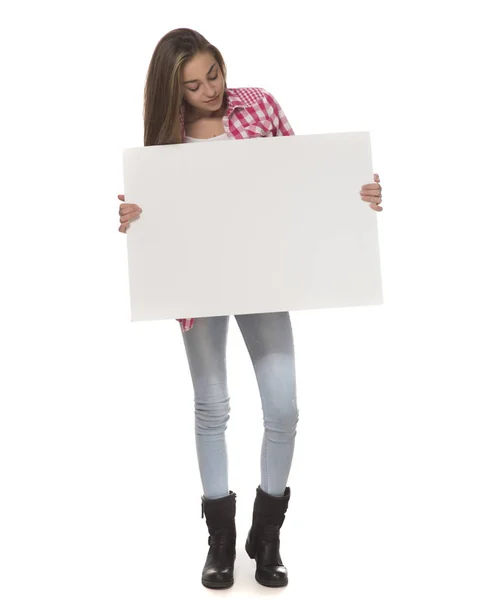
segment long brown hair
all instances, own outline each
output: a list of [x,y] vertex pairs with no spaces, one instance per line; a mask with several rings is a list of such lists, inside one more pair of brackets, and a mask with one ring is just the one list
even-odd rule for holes
[[144,146],[179,143],[183,142],[180,121],[180,111],[183,101],[182,72],[183,67],[192,57],[201,52],[209,51],[218,63],[226,81],[226,69],[224,60],[219,50],[211,44],[198,32],[188,28],[181,28],[170,31],[159,41],[153,53],[147,74],[144,95],[144,108],[143,112],[144,126]]

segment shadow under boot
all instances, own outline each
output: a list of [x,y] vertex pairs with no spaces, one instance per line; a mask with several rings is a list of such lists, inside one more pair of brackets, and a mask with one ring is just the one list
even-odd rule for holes
[[290,488],[286,487],[284,496],[278,497],[267,494],[259,486],[256,491],[253,513],[253,522],[247,538],[245,549],[249,557],[256,560],[256,566],[255,579],[262,585],[270,587],[281,587],[288,585],[288,577],[287,570],[282,562],[280,554],[280,529],[284,521],[290,496]]
[[207,499],[202,496],[202,519],[205,514],[209,535],[208,541],[209,549],[202,575],[202,584],[206,587],[214,589],[221,589],[231,587],[234,582],[233,573],[234,569],[236,537],[235,516],[235,504],[236,494],[230,491],[228,496],[216,499]]

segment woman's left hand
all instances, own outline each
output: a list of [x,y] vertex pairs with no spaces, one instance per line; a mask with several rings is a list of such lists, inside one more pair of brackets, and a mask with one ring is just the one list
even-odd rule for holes
[[362,200],[370,203],[370,208],[376,211],[380,212],[384,209],[380,205],[382,201],[382,193],[381,195],[382,188],[380,184],[379,174],[374,174],[374,181],[377,183],[367,184],[363,185],[361,189],[360,193]]

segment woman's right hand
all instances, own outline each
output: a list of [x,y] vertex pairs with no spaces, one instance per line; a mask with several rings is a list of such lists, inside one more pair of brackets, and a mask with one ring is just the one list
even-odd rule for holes
[[[137,204],[121,204],[119,208],[120,222],[120,226],[118,231],[126,233],[130,221],[136,218],[141,214],[142,210]],[[118,195],[118,199],[124,202],[125,200],[125,195],[123,194]]]

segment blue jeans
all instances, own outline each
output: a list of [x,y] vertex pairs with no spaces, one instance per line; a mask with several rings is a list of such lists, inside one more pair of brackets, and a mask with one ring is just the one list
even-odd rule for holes
[[[272,313],[236,315],[236,319],[250,355],[254,368],[262,403],[264,429],[261,452],[261,487],[267,494],[283,497],[292,462],[298,417],[294,347],[291,320],[288,312]],[[198,462],[204,495],[208,500],[229,495],[227,451],[225,435],[230,409],[229,402],[230,398],[227,386],[226,351],[229,316],[197,318],[192,329],[186,332],[182,332],[195,394],[195,431]],[[251,444],[253,439],[251,432],[247,432],[246,443]]]

